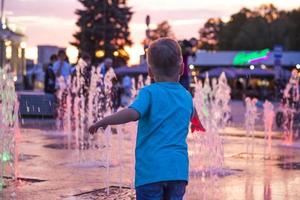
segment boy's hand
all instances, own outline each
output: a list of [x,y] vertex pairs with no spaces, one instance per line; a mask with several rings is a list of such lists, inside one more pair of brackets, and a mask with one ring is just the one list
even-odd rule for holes
[[90,126],[88,130],[90,134],[92,134],[96,133],[99,127],[98,127],[96,123],[94,124],[91,126]]
[[103,129],[106,129],[107,126],[103,125],[98,122],[96,123],[91,126],[90,126],[88,130],[90,134],[95,134],[101,126]]

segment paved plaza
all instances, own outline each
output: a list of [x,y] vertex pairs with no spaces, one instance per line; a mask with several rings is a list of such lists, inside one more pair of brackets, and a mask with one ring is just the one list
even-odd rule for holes
[[[122,128],[123,135],[120,141],[119,134],[112,134],[110,140],[109,172],[105,165],[107,160],[104,143],[96,148],[85,150],[67,149],[67,138],[65,134],[55,130],[55,122],[51,119],[23,119],[21,130],[21,138],[18,145],[20,154],[18,167],[19,179],[16,183],[8,180],[9,185],[1,192],[2,199],[42,200],[65,199],[69,200],[76,199],[134,199],[135,194],[132,188],[133,172],[133,162],[135,124],[130,124]],[[224,152],[224,164],[221,170],[210,177],[191,169],[191,175],[185,198],[188,200],[213,199],[232,200],[260,200],[296,200],[300,199],[300,142],[296,141],[292,146],[284,145],[279,131],[274,131],[274,136],[270,150],[266,145],[261,128],[259,124],[253,140],[245,138],[245,131],[241,124],[234,120],[241,120],[242,113],[234,113],[232,125],[222,132]],[[189,135],[188,144],[195,144],[201,136]],[[240,106],[239,110],[242,112],[243,104],[236,102],[231,105],[235,107]],[[105,141],[103,134],[99,134],[98,141]],[[107,195],[105,188],[110,185],[110,195]],[[194,159],[190,159],[191,166],[195,166]],[[189,153],[193,155],[193,149],[189,149]],[[247,153],[247,143],[249,144]]]

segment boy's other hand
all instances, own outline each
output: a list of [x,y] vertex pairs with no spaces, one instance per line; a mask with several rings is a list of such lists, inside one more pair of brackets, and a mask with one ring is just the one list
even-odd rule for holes
[[201,126],[196,126],[193,124],[192,123],[191,128],[192,133],[196,131],[203,132],[207,131]]
[[191,129],[192,133],[195,131],[205,132],[206,131],[202,124],[201,123],[197,113],[195,114],[194,114],[191,120]]

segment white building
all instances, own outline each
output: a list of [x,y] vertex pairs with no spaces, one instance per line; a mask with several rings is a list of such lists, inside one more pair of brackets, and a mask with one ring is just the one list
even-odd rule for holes
[[56,54],[57,54],[60,49],[65,50],[65,48],[57,47],[59,46],[47,45],[38,45],[38,63],[44,65],[49,63],[51,55]]

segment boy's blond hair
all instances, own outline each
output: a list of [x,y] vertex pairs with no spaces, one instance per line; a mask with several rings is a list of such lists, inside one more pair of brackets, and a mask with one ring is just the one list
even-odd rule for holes
[[147,62],[149,66],[152,70],[154,74],[154,75],[173,76],[177,74],[178,76],[182,63],[182,55],[180,46],[176,40],[170,38],[164,37],[166,38],[161,38],[151,43],[149,48],[147,50]]

